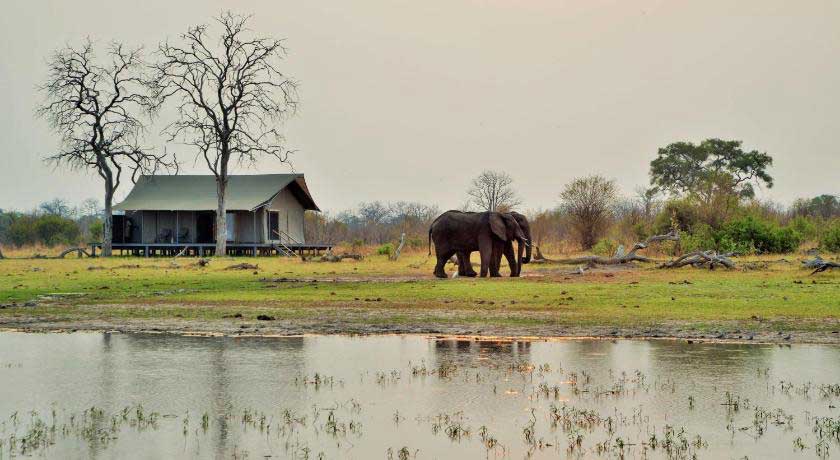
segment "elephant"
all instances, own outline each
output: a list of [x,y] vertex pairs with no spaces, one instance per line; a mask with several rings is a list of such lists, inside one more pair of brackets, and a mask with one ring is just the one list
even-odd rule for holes
[[[494,251],[491,263],[491,267],[495,267],[496,272],[499,269],[502,255],[506,256],[510,270],[510,277],[518,277],[521,273],[522,264],[530,263],[532,254],[530,225],[525,215],[512,211],[504,214],[509,214],[516,220],[525,236],[525,257],[523,258],[521,253],[523,244],[519,244],[519,250],[518,259],[514,252],[512,239],[501,245],[494,245]],[[475,276],[470,260],[470,254],[458,254],[459,272],[459,276]]]
[[459,272],[463,272],[464,276],[477,276],[469,263],[469,253],[479,250],[481,258],[480,277],[486,277],[488,273],[493,277],[499,277],[499,262],[494,263],[494,253],[498,255],[497,261],[506,250],[506,244],[510,241],[512,250],[512,241],[517,241],[520,249],[519,256],[521,261],[523,247],[526,243],[526,237],[515,218],[510,213],[486,212],[477,213],[450,210],[437,217],[429,228],[429,255],[431,255],[431,244],[434,239],[437,262],[434,273],[438,278],[446,278],[445,264],[454,255],[458,254]]
[[[519,249],[518,258],[514,257],[513,241],[507,241],[504,245],[503,250],[498,254],[494,255],[494,262],[498,268],[500,264],[502,255],[506,256],[510,269],[510,277],[518,277],[521,273],[522,264],[526,264],[530,263],[532,254],[532,242],[530,226],[526,216],[514,211],[508,213],[515,219],[525,236],[525,255],[523,259],[522,254],[522,245],[520,242],[518,249]],[[470,264],[469,258],[466,258],[466,264]]]

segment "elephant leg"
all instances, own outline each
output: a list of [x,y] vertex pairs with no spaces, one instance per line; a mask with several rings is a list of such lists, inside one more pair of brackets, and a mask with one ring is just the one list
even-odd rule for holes
[[501,260],[503,249],[500,244],[496,242],[493,246],[492,256],[491,257],[489,271],[491,277],[499,277],[501,276],[499,272]]
[[463,252],[457,252],[456,255],[458,262],[458,275],[461,276],[465,276],[464,256]]
[[493,253],[493,242],[489,237],[479,239],[479,250],[481,263],[480,274],[481,278],[487,277],[490,267],[492,263]]
[[434,270],[434,275],[439,278],[448,278],[445,269],[445,265],[454,254],[454,251],[444,251],[437,253],[437,263]]
[[509,241],[504,248],[504,255],[508,262],[511,277],[518,277],[520,274],[520,268],[517,262],[516,256],[513,249],[513,244]]
[[458,252],[459,266],[459,275],[469,277],[476,277],[477,275],[472,266],[470,259],[470,252]]

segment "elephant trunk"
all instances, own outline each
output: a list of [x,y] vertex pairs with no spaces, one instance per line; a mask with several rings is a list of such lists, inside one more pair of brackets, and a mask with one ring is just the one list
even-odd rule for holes
[[[523,239],[518,240],[517,257],[517,276],[521,271],[523,263],[528,263],[525,261],[523,261],[523,251],[527,244],[527,240]],[[528,245],[528,252],[530,257],[530,245]]]
[[528,235],[527,245],[526,247],[524,260],[523,258],[522,263],[526,264],[530,263],[532,254],[532,248],[533,244],[531,240],[530,239],[530,235]]

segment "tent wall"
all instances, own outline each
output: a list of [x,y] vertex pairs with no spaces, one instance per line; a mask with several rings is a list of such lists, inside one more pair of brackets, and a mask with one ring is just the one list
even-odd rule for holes
[[[304,232],[304,208],[298,200],[294,196],[288,188],[284,188],[268,205],[268,212],[279,212],[279,229],[289,235],[298,243],[305,243]],[[271,235],[270,239],[275,241],[281,238],[276,235]],[[282,238],[283,243],[289,243],[285,237]]]
[[[233,229],[233,243],[266,243],[270,241],[281,241],[285,243],[305,243],[304,234],[304,206],[287,186],[282,190],[266,205],[254,211],[239,210],[228,212],[232,215]],[[126,219],[134,226],[130,234],[130,243],[196,243],[199,233],[197,211],[165,211],[126,211]],[[277,226],[283,236],[269,233],[269,212],[277,212]],[[186,234],[185,239],[179,236]],[[161,238],[168,234],[169,238]]]
[[240,243],[264,243],[264,217],[262,209],[258,209],[256,213],[248,211],[234,211],[236,224],[235,235],[235,242]]

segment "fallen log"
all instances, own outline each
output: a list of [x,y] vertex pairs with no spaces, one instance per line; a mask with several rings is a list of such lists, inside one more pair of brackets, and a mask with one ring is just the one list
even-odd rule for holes
[[241,263],[239,264],[231,265],[225,268],[225,270],[256,270],[259,268],[258,265],[247,263]]
[[562,264],[587,265],[614,265],[623,264],[631,262],[651,262],[652,260],[644,256],[637,254],[637,252],[650,246],[650,244],[663,241],[679,241],[679,234],[673,231],[667,234],[651,236],[642,242],[637,242],[629,252],[625,253],[623,246],[619,246],[615,253],[612,257],[598,256],[592,255],[566,259],[551,259],[545,258],[537,247],[535,260],[539,263],[549,262]]
[[359,261],[363,259],[363,256],[359,254],[349,253],[345,253],[338,255],[334,254],[331,252],[327,252],[322,256],[318,259],[314,260],[321,262],[340,262],[345,259],[351,259]]
[[81,258],[83,254],[89,257],[93,257],[86,250],[80,247],[74,247],[65,250],[55,257],[58,259],[62,259],[68,254],[73,252],[77,252],[77,257]]
[[814,259],[802,261],[803,268],[813,269],[810,275],[811,275],[831,269],[840,268],[840,264],[832,261],[827,261],[823,259],[817,255]]
[[705,268],[714,269],[718,264],[730,269],[735,267],[735,263],[729,258],[734,256],[734,253],[719,254],[711,250],[709,251],[697,251],[686,254],[674,260],[661,264],[658,268],[670,269],[671,268],[678,268],[690,265],[699,268]]

